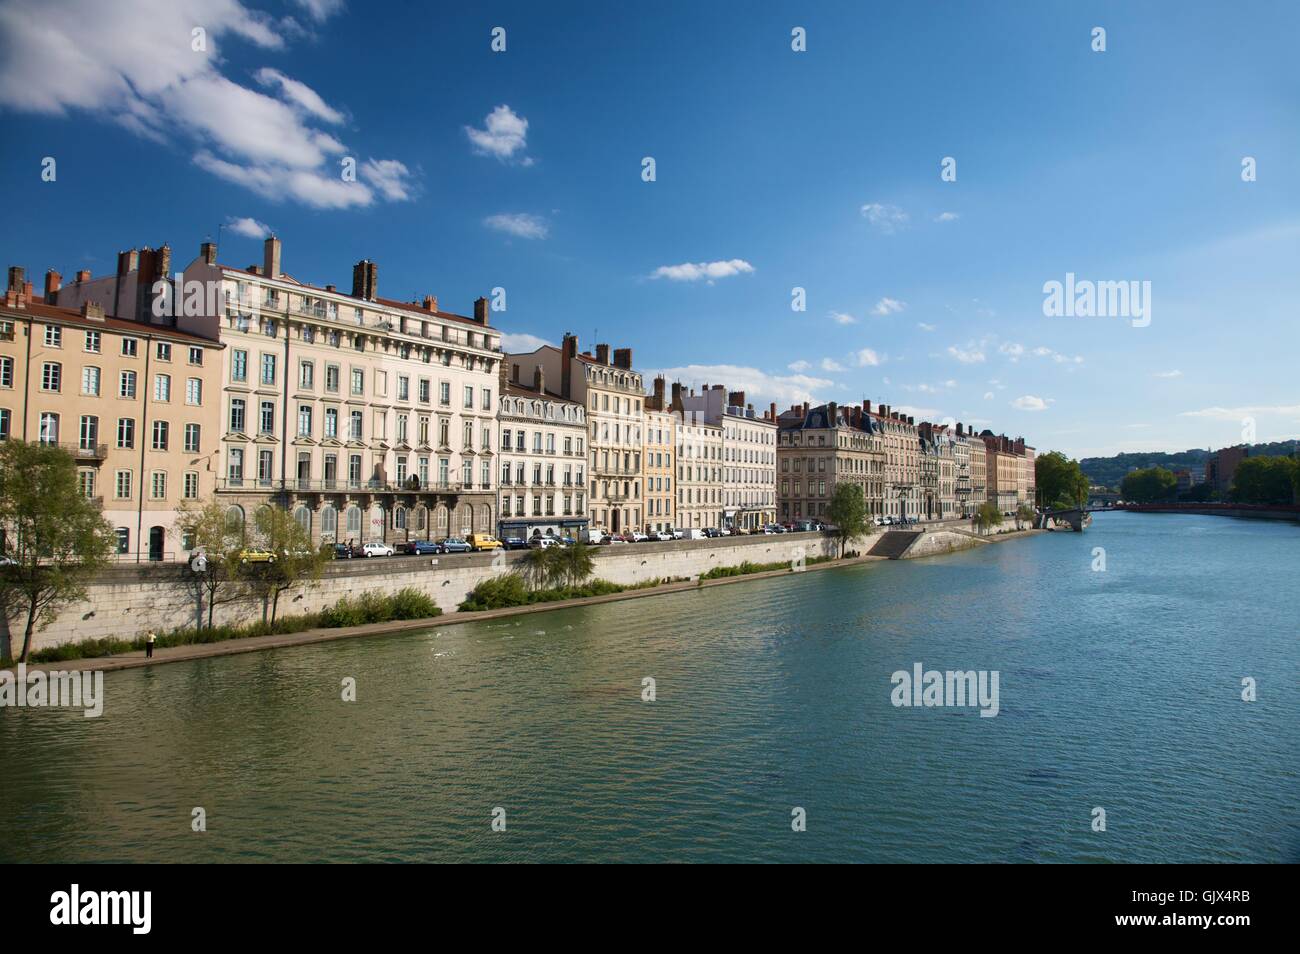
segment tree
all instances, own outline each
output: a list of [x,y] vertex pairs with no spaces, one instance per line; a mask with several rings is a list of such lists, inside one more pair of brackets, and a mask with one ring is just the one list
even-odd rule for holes
[[1003,518],[1002,513],[994,503],[986,502],[978,506],[974,519],[978,532],[983,533],[992,528],[1001,525]]
[[301,583],[319,579],[323,571],[326,555],[324,549],[313,546],[308,533],[286,508],[276,505],[264,505],[256,511],[250,549],[271,554],[273,559],[265,561],[241,560],[241,575],[263,601],[263,617],[273,623],[277,617],[279,596],[285,591]]
[[[98,507],[80,491],[74,457],[54,445],[10,440],[0,444],[0,531],[3,537],[4,565],[0,567],[0,608],[7,618],[22,619],[25,627],[20,662],[27,662],[34,632],[51,624],[65,605],[85,597],[87,580],[106,566],[115,547],[115,534]],[[7,626],[3,647],[3,660],[13,660],[12,636]]]
[[839,556],[843,556],[846,544],[851,539],[869,533],[866,501],[862,486],[854,482],[842,481],[835,484],[832,498],[827,508],[827,519],[835,528],[835,536],[839,543]]
[[1021,529],[1023,523],[1028,523],[1032,526],[1034,520],[1036,515],[1033,507],[1026,503],[1019,505],[1015,513],[1015,521],[1017,530]]
[[559,563],[560,547],[540,546],[530,549],[521,562],[522,574],[531,589],[538,590],[553,588],[560,584],[563,571]]
[[579,586],[590,576],[594,569],[594,561],[591,547],[579,541],[572,545],[557,549],[557,561],[561,569],[567,585],[571,587]]
[[1234,472],[1231,497],[1234,502],[1261,504],[1289,504],[1295,495],[1296,461],[1287,457],[1248,457],[1240,462]]
[[186,504],[178,509],[177,527],[179,532],[188,536],[194,553],[203,557],[204,566],[201,572],[191,574],[207,606],[207,628],[212,629],[215,606],[248,598],[248,589],[240,562],[240,553],[244,546],[244,527],[242,519],[231,517],[225,506],[215,499],[202,507]]
[[1121,483],[1120,493],[1124,500],[1137,503],[1148,503],[1172,499],[1176,493],[1177,481],[1173,473],[1161,466],[1131,472],[1124,477]]
[[1053,451],[1035,458],[1035,477],[1039,502],[1045,509],[1068,509],[1083,506],[1086,502],[1090,484],[1078,462],[1057,451]]

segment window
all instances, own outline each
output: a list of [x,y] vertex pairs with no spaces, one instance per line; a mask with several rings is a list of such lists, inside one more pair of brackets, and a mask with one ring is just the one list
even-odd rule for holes
[[132,371],[121,371],[119,381],[119,396],[125,398],[134,399],[136,395],[136,372]]
[[121,345],[121,355],[129,357],[136,357],[138,353],[138,339],[130,337],[123,337]]
[[358,441],[362,440],[363,426],[363,415],[361,411],[353,410],[350,415],[350,422],[349,439]]
[[43,365],[42,376],[42,390],[54,392],[60,391],[61,387],[61,364],[56,362],[45,362]]
[[274,434],[275,430],[274,424],[275,410],[275,403],[272,401],[260,401],[259,433],[269,435]]
[[14,375],[14,360],[10,357],[4,357],[0,359],[0,387],[7,388],[12,388]]
[[230,408],[229,431],[237,433],[243,433],[245,429],[245,424],[246,402],[242,399],[232,399]]
[[242,449],[234,448],[229,450],[228,467],[228,479],[229,483],[235,486],[242,486],[243,476],[244,453]]
[[44,343],[46,347],[53,348],[61,348],[62,340],[62,331],[61,327],[52,325],[46,325],[44,333]]
[[86,331],[84,335],[84,351],[91,353],[100,353],[101,349],[101,334],[97,331]]
[[202,381],[198,378],[188,378],[186,385],[186,403],[193,406],[201,405],[202,401]]
[[263,353],[261,357],[261,383],[267,385],[274,385],[276,382],[276,355]]
[[83,415],[80,420],[79,447],[84,450],[94,450],[98,442],[98,428],[99,420],[97,416],[91,415]]
[[300,364],[299,387],[302,390],[312,390],[314,386],[314,363],[310,361],[302,361]]
[[59,426],[59,414],[43,412],[40,417],[39,435],[38,439],[40,443],[51,444],[58,442]]
[[466,385],[464,388],[464,408],[473,410],[474,405],[474,388],[470,385]]
[[231,376],[233,382],[247,382],[247,352],[243,350],[234,350],[232,353]]
[[402,401],[409,401],[409,388],[410,378],[407,376],[398,376],[398,399]]
[[118,470],[115,475],[115,495],[116,499],[130,499],[132,495],[132,472],[129,470]]
[[364,372],[360,369],[351,369],[351,394],[356,395],[364,395]]
[[186,423],[184,430],[184,450],[188,453],[197,453],[200,449],[200,439],[201,429],[199,424],[193,423]]
[[482,399],[481,410],[491,410],[491,388],[482,388]]
[[340,372],[339,365],[326,365],[326,370],[325,387],[326,391],[336,393],[339,391]]
[[116,541],[116,554],[123,555],[129,554],[130,540],[130,532],[128,528],[121,527],[115,529]]
[[95,495],[95,471],[86,469],[78,471],[78,486],[80,494],[87,498],[93,498]]
[[154,450],[165,451],[168,449],[169,425],[167,421],[154,421],[153,426],[152,447]]
[[324,438],[337,438],[338,432],[338,411],[334,408],[327,408],[325,411],[324,428]]
[[192,346],[188,350],[188,364],[195,366],[203,366],[203,351],[202,347]]
[[151,477],[151,499],[161,500],[166,498],[166,490],[167,476],[165,471],[153,471]]
[[309,405],[300,405],[298,417],[298,436],[305,437],[310,437],[312,433],[312,407]]
[[85,366],[82,372],[82,395],[99,396],[100,392],[100,383],[101,373],[100,368],[91,366]]
[[170,362],[172,350],[170,343],[162,342],[157,342],[156,347],[156,360]]
[[8,409],[0,409],[0,441],[5,441],[10,438],[12,423],[12,412]]
[[450,384],[444,381],[439,383],[439,390],[440,396],[439,400],[441,405],[446,406],[450,406]]
[[134,418],[119,418],[117,426],[117,447],[123,449],[130,449],[134,447]]
[[155,401],[164,402],[170,402],[170,375],[164,374],[159,374],[155,376],[153,396]]
[[199,474],[193,471],[184,473],[183,484],[183,499],[197,499],[199,486]]

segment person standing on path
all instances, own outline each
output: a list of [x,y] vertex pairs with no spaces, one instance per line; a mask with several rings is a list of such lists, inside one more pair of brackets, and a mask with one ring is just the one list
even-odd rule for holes
[[146,658],[151,659],[153,658],[156,636],[154,632],[150,631],[146,637],[146,644],[145,648],[146,652]]

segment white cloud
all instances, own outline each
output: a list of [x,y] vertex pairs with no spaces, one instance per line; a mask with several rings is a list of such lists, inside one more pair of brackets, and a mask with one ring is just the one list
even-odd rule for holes
[[525,239],[544,239],[548,237],[549,227],[543,219],[537,216],[525,213],[515,213],[513,214],[498,214],[490,216],[484,219],[484,225],[492,229]]
[[1169,371],[1155,373],[1153,377],[1164,379],[1171,379],[1183,376],[1181,370],[1171,370]]
[[1053,399],[1045,399],[1032,395],[1026,395],[1017,398],[1010,402],[1010,406],[1018,410],[1031,411],[1042,411],[1048,409],[1049,405],[1054,402]]
[[960,217],[959,213],[945,211],[934,218],[934,221],[938,223],[946,223],[955,221]]
[[985,400],[990,400],[994,399],[994,393],[990,391],[984,393],[983,398]]
[[254,239],[262,239],[273,233],[271,227],[251,217],[227,217],[226,228],[238,235]]
[[961,363],[968,364],[981,363],[985,361],[985,355],[981,347],[972,343],[963,348],[951,346],[947,349],[947,353]]
[[741,259],[683,264],[658,267],[650,278],[667,278],[672,281],[697,281],[703,279],[712,284],[715,279],[754,272],[753,266]]
[[934,325],[922,322],[918,322],[917,327],[924,332],[929,333],[933,332],[937,329]]
[[798,374],[785,376],[769,374],[752,367],[731,365],[690,365],[678,367],[644,371],[645,380],[651,380],[660,373],[670,381],[679,381],[687,386],[697,387],[706,384],[722,384],[729,390],[744,390],[747,402],[755,403],[756,409],[769,402],[776,402],[779,410],[791,404],[802,402],[819,403],[816,393],[830,391],[835,387],[832,380]]
[[545,339],[531,334],[523,333],[502,333],[501,338],[501,351],[508,353],[513,352],[518,353],[531,352],[543,346],[552,343]]
[[789,370],[797,372],[803,372],[809,370],[811,366],[810,362],[801,359],[790,363],[787,366]]
[[1272,406],[1243,406],[1234,408],[1212,407],[1194,411],[1182,412],[1179,416],[1238,422],[1244,418],[1260,415],[1300,416],[1300,405],[1276,405]]
[[858,367],[870,367],[879,366],[885,359],[872,349],[868,348],[858,350],[854,356]]
[[254,76],[263,86],[279,88],[282,97],[304,112],[328,123],[339,124],[344,120],[343,114],[329,106],[317,93],[305,84],[289,77],[278,70],[267,67],[257,71]]
[[861,215],[874,227],[884,234],[893,234],[897,229],[905,226],[909,220],[909,214],[894,205],[876,203],[870,203],[862,206],[860,210]]
[[296,3],[310,14],[315,21],[322,22],[343,7],[343,0],[295,0]]
[[[465,126],[465,132],[478,153],[495,157],[503,161],[511,160],[526,148],[526,139],[529,121],[518,115],[507,105],[500,105],[485,117],[483,129]],[[526,165],[531,164],[531,160],[523,156],[519,161]]]
[[839,325],[847,325],[857,323],[858,319],[850,314],[835,311],[831,311],[828,316]]
[[926,407],[918,407],[904,404],[902,405],[891,405],[891,410],[895,410],[904,415],[914,417],[919,420],[936,419],[941,416],[939,409]]
[[887,297],[883,297],[872,307],[872,314],[878,316],[884,316],[903,311],[906,307],[906,303],[898,300]]
[[846,370],[842,365],[830,358],[823,358],[820,364],[821,370],[832,373],[842,372]]
[[[370,205],[378,197],[405,198],[410,192],[393,186],[392,175],[372,185],[342,182],[339,161],[348,151],[343,143],[315,124],[337,125],[344,116],[309,87],[276,69],[262,68],[252,74],[268,93],[235,82],[221,72],[225,40],[244,40],[258,50],[283,50],[287,37],[301,36],[304,30],[290,19],[276,20],[235,0],[134,0],[129,7],[90,0],[9,0],[0,6],[0,104],[19,110],[61,116],[83,112],[118,124],[145,138],[191,149],[195,164],[215,175],[277,201],[288,199],[323,209]],[[305,6],[320,20],[339,8],[339,3],[318,0]],[[206,48],[193,50],[191,30],[202,24]],[[381,165],[393,160],[370,160]]]
[[413,191],[410,172],[404,164],[397,160],[382,160],[368,159],[361,165],[361,179],[371,185],[388,201],[402,201],[413,197]]
[[1008,356],[1012,362],[1016,362],[1025,352],[1025,347],[1017,343],[1005,342],[998,347],[999,353]]

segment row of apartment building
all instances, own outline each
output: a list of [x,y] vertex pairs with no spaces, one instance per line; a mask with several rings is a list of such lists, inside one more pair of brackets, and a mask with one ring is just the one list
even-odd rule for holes
[[589,526],[611,531],[745,527],[823,516],[837,480],[861,482],[874,515],[959,516],[987,498],[1008,509],[1033,497],[1033,449],[1004,437],[915,421],[885,406],[755,409],[743,393],[715,383],[697,390],[655,378],[648,393],[629,349],[581,351],[575,334],[527,353],[504,353],[485,298],[475,301],[472,316],[444,311],[432,295],[408,303],[378,296],[378,265],[365,259],[354,266],[351,290],[302,283],[281,270],[282,242],[267,238],[262,263],[239,268],[217,263],[217,246],[204,242],[194,260],[173,275],[169,246],[120,252],[115,274],[96,277],[83,270],[68,284],[52,269],[37,293],[21,268],[10,268],[0,320],[0,436],[62,444],[75,456],[83,493],[98,500],[117,533],[120,559],[149,560],[182,556],[188,544],[176,518],[178,507],[218,498],[236,521],[269,502],[286,507],[321,542],[432,539],[481,531],[511,536],[575,534]]

